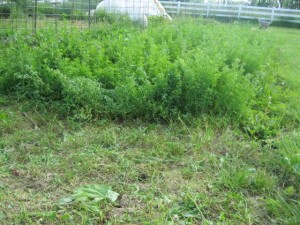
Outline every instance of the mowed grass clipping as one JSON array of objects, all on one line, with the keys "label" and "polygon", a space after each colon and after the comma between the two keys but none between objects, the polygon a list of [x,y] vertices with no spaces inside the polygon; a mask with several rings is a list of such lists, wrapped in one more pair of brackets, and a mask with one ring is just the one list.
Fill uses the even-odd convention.
[{"label": "mowed grass clipping", "polygon": [[103,23],[96,30],[80,32],[66,29],[59,32],[43,31],[34,36],[17,35],[5,39],[1,42],[0,79],[1,86],[0,105],[0,224],[298,224],[300,217],[300,162],[299,97],[300,93],[299,66],[299,30],[272,27],[262,31],[250,25],[240,24],[221,24],[191,19],[178,19],[171,23],[153,21],[147,29],[141,29],[124,20],[124,25]]}]

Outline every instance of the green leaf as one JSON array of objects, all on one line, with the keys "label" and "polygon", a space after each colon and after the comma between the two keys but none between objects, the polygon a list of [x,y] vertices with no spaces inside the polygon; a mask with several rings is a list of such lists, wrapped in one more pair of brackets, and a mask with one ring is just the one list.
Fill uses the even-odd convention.
[{"label": "green leaf", "polygon": [[89,200],[93,200],[94,202],[98,202],[103,200],[106,199],[112,201],[110,202],[115,202],[117,199],[119,195],[117,192],[112,191],[110,186],[106,185],[101,185],[94,184],[90,185],[86,185],[78,188],[75,192],[73,196],[73,197],[75,200],[76,201],[80,201],[85,202]]},{"label": "green leaf", "polygon": [[115,202],[117,199],[119,195],[118,193],[110,190],[108,190],[107,193],[107,197],[110,201]]},{"label": "green leaf", "polygon": [[59,202],[59,205],[63,205],[70,204],[73,202],[73,198],[70,196],[62,198],[61,198]]}]

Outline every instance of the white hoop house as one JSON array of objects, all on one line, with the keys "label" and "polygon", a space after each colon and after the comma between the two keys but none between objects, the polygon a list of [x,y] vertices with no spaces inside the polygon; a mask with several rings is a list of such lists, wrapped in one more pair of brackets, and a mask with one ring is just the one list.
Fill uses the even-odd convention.
[{"label": "white hoop house", "polygon": [[147,17],[150,16],[162,16],[168,19],[169,20],[171,20],[171,18],[166,12],[164,8],[158,0],[104,0],[97,5],[96,10],[103,10],[109,13],[119,13],[126,14],[133,20],[143,21],[145,25],[146,22],[147,24]]}]

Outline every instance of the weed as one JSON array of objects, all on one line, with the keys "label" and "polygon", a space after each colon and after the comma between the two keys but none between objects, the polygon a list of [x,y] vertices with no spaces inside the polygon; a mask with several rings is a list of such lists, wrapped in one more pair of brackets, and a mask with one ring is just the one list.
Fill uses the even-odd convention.
[{"label": "weed", "polygon": [[63,115],[71,116],[76,120],[85,121],[101,117],[129,119],[142,118],[146,120],[173,120],[181,116],[199,117],[205,115],[221,116],[236,122],[252,136],[262,139],[275,135],[277,129],[284,125],[285,105],[281,101],[284,94],[281,85],[284,80],[273,73],[278,66],[278,53],[270,43],[272,38],[237,26],[229,27],[218,24],[209,24],[189,19],[180,19],[171,24],[156,22],[146,30],[125,23],[121,30],[112,20],[110,25],[102,22],[92,34],[88,31],[62,30],[56,34],[49,31],[41,32],[34,38],[19,36],[9,40],[2,56],[1,71],[1,91],[7,94],[16,93],[22,99],[38,99],[55,105]]}]

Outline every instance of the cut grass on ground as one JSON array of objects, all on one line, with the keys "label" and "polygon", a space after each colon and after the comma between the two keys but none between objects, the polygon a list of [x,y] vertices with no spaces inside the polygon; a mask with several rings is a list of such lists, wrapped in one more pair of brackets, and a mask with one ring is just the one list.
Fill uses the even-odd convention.
[{"label": "cut grass on ground", "polygon": [[[1,220],[5,224],[97,224],[101,223],[116,224],[177,224],[181,221],[190,224],[218,222],[228,224],[296,224],[299,219],[299,206],[297,202],[299,195],[299,159],[300,131],[272,140],[263,146],[259,142],[251,140],[237,129],[223,126],[222,122],[205,118],[197,120],[193,126],[185,127],[180,121],[175,125],[162,125],[139,122],[119,123],[102,120],[91,123],[81,124],[53,119],[53,115],[41,115],[33,111],[24,114],[19,104],[15,106],[2,107],[1,114],[5,118],[1,124],[2,132],[0,146],[1,151],[0,196]],[[71,195],[79,187],[91,184],[109,184],[120,196],[116,202],[99,204],[101,211],[96,213],[79,204],[60,205],[60,200]]]}]

